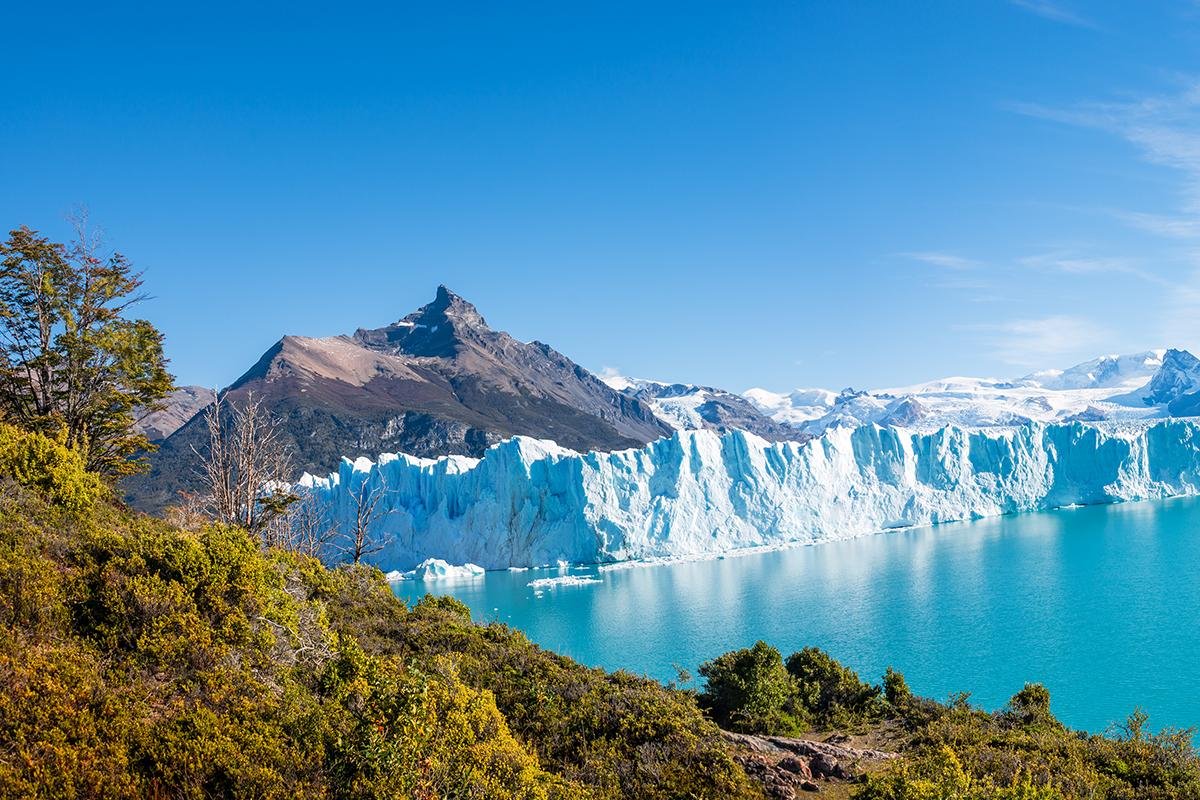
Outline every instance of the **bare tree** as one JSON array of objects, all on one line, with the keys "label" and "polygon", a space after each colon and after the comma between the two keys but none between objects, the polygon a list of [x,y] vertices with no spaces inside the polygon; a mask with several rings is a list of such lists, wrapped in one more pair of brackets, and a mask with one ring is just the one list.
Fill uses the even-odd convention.
[{"label": "bare tree", "polygon": [[366,476],[356,489],[346,488],[349,499],[349,517],[340,527],[340,535],[337,549],[355,564],[360,563],[363,558],[383,550],[390,542],[390,537],[381,530],[375,537],[371,537],[371,529],[379,527],[376,523],[393,510],[380,505],[388,491],[382,473],[377,473],[379,481],[372,482],[370,473]]},{"label": "bare tree", "polygon": [[234,405],[218,392],[216,398],[204,413],[209,437],[206,452],[192,448],[201,461],[199,474],[204,486],[203,502],[209,514],[220,522],[241,527],[264,538],[264,544],[270,545],[271,523],[287,513],[288,508],[298,499],[287,483],[293,476],[293,464],[280,419],[271,413],[253,393],[248,393],[243,404]]},{"label": "bare tree", "polygon": [[338,529],[331,521],[329,511],[312,492],[302,492],[297,500],[288,507],[287,513],[276,518],[268,525],[268,544],[313,557],[319,557],[331,548],[338,536]]}]

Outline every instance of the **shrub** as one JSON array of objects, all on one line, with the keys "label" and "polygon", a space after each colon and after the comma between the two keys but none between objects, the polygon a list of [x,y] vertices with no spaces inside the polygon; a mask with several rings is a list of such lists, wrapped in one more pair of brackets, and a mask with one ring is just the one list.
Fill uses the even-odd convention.
[{"label": "shrub", "polygon": [[793,711],[797,693],[795,682],[785,668],[780,651],[759,640],[753,647],[727,653],[699,666],[699,673],[705,680],[705,688],[698,697],[701,706],[722,726],[735,731],[784,735],[795,734],[803,730],[804,723]]},{"label": "shrub", "polygon": [[41,490],[50,501],[74,511],[79,511],[88,508],[105,494],[106,486],[97,475],[88,472],[81,454],[42,434],[26,431],[7,423],[0,423],[0,477],[8,478],[18,484]]},{"label": "shrub", "polygon": [[497,622],[483,627],[471,622],[460,602],[426,597],[386,635],[376,628],[368,636],[402,657],[420,664],[451,663],[466,685],[490,691],[513,733],[533,749],[544,769],[587,787],[594,797],[654,800],[719,798],[733,800],[760,796],[730,755],[716,726],[706,720],[690,694],[667,688],[657,682],[623,672],[610,673],[588,668],[532,644],[523,634]]},{"label": "shrub", "polygon": [[819,726],[852,726],[882,718],[881,688],[863,682],[855,672],[839,663],[819,648],[808,647],[788,657],[785,668],[795,681],[799,704]]},{"label": "shrub", "polygon": [[393,596],[380,571],[362,566],[328,570],[313,559],[282,552],[263,552],[245,531],[216,525],[193,533],[103,503],[66,515],[41,492],[19,489],[0,498],[0,796],[66,797],[447,798],[570,800],[574,798],[750,798],[758,796],[690,695],[635,676],[590,669],[532,645],[523,635],[501,625],[477,626],[461,603],[428,599],[411,612]]}]

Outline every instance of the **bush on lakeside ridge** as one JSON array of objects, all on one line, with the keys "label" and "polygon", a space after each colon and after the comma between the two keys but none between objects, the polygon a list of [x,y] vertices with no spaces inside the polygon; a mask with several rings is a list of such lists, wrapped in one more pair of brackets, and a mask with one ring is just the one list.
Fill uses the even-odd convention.
[{"label": "bush on lakeside ridge", "polygon": [[806,648],[783,660],[778,650],[760,641],[752,647],[727,653],[701,666],[700,672],[708,681],[697,698],[719,723],[748,733],[787,734],[797,730],[850,731],[868,735],[884,733],[899,744],[902,757],[867,777],[852,796],[861,800],[1193,800],[1200,797],[1200,759],[1193,745],[1194,730],[1167,730],[1153,735],[1145,733],[1146,715],[1137,710],[1120,729],[1107,736],[1069,730],[1052,714],[1050,693],[1042,684],[1028,683],[999,711],[991,714],[972,707],[962,694],[943,704],[913,695],[901,674],[888,668],[881,687],[867,685],[853,672],[816,648]]}]

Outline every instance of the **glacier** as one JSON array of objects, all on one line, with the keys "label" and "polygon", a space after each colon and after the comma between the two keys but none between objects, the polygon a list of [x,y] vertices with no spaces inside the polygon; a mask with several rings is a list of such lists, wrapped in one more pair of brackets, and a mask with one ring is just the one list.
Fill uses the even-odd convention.
[{"label": "glacier", "polygon": [[770,442],[743,431],[682,430],[640,448],[614,452],[577,453],[547,441],[518,437],[493,445],[480,460],[458,456],[426,460],[397,453],[342,462],[337,472],[325,477],[304,475],[297,489],[310,494],[336,524],[353,527],[356,505],[368,494],[380,493],[368,535],[382,547],[369,560],[385,570],[410,570],[430,558],[493,569],[575,563],[709,556],[744,549],[815,543],[893,529],[1050,508],[1197,494],[1200,486],[1200,420],[1168,419],[1139,422],[1044,424],[983,428],[949,427],[928,431],[873,425],[832,429],[809,442]]}]

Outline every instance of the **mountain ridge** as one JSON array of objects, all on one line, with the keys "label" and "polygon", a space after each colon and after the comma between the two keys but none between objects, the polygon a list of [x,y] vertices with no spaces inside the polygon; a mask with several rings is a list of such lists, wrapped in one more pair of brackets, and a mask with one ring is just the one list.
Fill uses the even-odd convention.
[{"label": "mountain ridge", "polygon": [[[223,392],[236,403],[252,392],[278,417],[295,452],[297,470],[329,470],[344,456],[377,456],[380,452],[403,452],[418,456],[480,455],[492,444],[517,435],[553,440],[574,451],[615,450],[643,445],[673,432],[646,404],[611,389],[599,378],[544,343],[519,341],[504,332],[491,329],[475,307],[442,285],[432,301],[394,323],[378,328],[359,328],[354,334],[319,338],[290,335],[281,338]],[[195,449],[203,449],[208,438],[203,419],[198,413],[168,436],[150,460],[150,472],[126,482],[126,499],[137,507],[156,511],[176,501],[179,492],[197,488]]]}]

